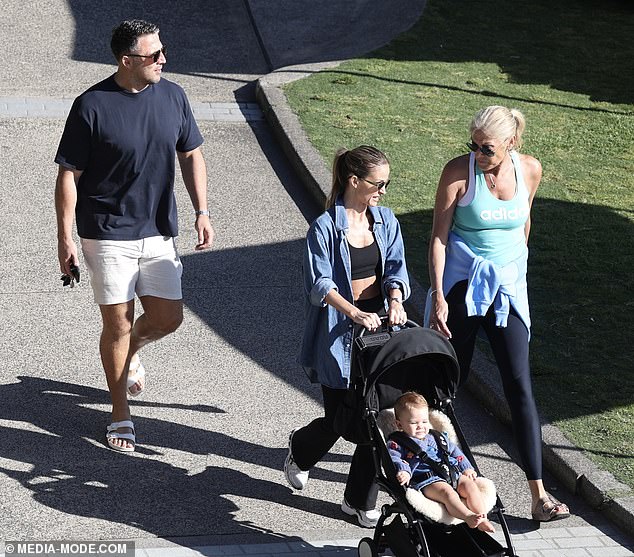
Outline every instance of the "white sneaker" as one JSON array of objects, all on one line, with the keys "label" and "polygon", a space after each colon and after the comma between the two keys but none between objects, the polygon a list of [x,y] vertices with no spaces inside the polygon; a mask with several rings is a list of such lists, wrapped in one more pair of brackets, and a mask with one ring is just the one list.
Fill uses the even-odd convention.
[{"label": "white sneaker", "polygon": [[284,465],[284,471],[287,482],[294,488],[301,491],[306,485],[308,481],[309,473],[308,471],[304,471],[300,469],[293,459],[291,447],[292,439],[295,429],[289,434],[288,453]]},{"label": "white sneaker", "polygon": [[374,509],[366,511],[353,508],[347,502],[344,497],[341,507],[341,510],[345,513],[351,516],[356,516],[360,526],[368,528],[374,528],[376,525],[381,515],[381,511],[378,509]]}]

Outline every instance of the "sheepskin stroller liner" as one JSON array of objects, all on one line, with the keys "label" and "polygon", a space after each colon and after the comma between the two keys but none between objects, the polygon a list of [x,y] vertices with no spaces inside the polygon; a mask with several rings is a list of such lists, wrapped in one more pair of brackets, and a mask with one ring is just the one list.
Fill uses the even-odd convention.
[{"label": "sheepskin stroller liner", "polygon": [[409,320],[406,327],[401,330],[362,334],[355,340],[352,356],[352,386],[362,404],[361,414],[372,449],[377,483],[395,502],[382,506],[382,513],[375,529],[373,538],[364,538],[359,542],[358,553],[360,557],[376,557],[388,548],[398,557],[467,557],[471,556],[494,557],[516,557],[501,501],[498,495],[488,516],[494,515],[503,530],[506,547],[501,546],[490,534],[469,527],[461,521],[457,524],[442,524],[419,512],[407,500],[407,490],[396,481],[396,471],[389,454],[383,432],[385,409],[390,409],[402,393],[415,390],[427,399],[431,413],[441,412],[453,428],[457,442],[480,476],[480,471],[457,420],[451,400],[455,397],[460,378],[460,370],[453,347],[445,337],[430,329],[421,327]]}]

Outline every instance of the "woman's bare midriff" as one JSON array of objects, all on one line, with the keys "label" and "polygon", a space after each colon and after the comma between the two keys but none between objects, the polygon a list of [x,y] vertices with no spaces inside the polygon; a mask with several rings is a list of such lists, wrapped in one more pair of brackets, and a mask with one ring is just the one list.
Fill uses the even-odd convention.
[{"label": "woman's bare midriff", "polygon": [[372,276],[361,279],[356,279],[351,281],[352,285],[353,297],[355,301],[361,300],[365,300],[380,296],[380,286],[376,276]]}]

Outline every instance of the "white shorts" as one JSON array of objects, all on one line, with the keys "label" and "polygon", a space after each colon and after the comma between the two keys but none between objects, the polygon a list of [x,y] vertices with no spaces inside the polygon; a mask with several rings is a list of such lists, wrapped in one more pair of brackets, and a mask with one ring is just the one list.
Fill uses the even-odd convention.
[{"label": "white shorts", "polygon": [[182,265],[176,249],[174,238],[158,236],[138,240],[107,240],[81,239],[82,250],[92,285],[95,303],[102,305],[108,305],[128,302],[133,299],[135,294],[140,297],[148,295],[171,300],[182,300],[181,280]]}]

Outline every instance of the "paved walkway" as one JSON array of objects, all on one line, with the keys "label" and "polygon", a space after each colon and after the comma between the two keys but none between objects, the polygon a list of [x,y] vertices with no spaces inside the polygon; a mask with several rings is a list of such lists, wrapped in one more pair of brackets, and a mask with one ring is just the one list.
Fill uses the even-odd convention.
[{"label": "paved walkway", "polygon": [[[612,537],[594,527],[560,527],[523,534],[512,535],[518,557],[625,557],[634,555],[629,548],[619,544],[628,543],[626,539],[616,531],[612,531]],[[186,548],[149,548],[137,547],[137,557],[210,557],[223,556],[282,557],[289,555],[305,557],[332,557],[344,555],[356,556],[359,538],[320,541],[293,541],[273,543],[239,545],[205,546]],[[493,536],[500,544],[504,545],[504,538],[500,531]]]},{"label": "paved walkway", "polygon": [[[283,557],[292,555],[296,557],[331,557],[347,555],[356,557],[359,538],[352,539],[336,539],[317,541],[282,541],[274,543],[260,543],[225,545],[207,545],[186,547],[179,545],[156,547],[145,546],[143,540],[135,543],[135,557],[236,557],[240,556],[259,557]],[[623,536],[615,532],[611,537],[593,527],[573,527],[567,528],[563,526],[542,531],[512,535],[518,557],[629,557],[634,553],[623,544],[628,544]],[[493,537],[504,546],[504,537],[498,532]],[[6,557],[1,552],[0,557]]]},{"label": "paved walkway", "polygon": [[[46,118],[65,119],[74,99],[64,99],[41,97],[0,97],[0,118]],[[258,104],[254,102],[210,102],[192,101],[191,105],[195,118],[199,121],[240,122],[254,122],[262,120],[263,116]]]},{"label": "paved walkway", "polygon": [[[308,224],[319,210],[282,152],[253,97],[252,80],[280,65],[303,62],[321,63],[357,53],[335,40],[354,17],[358,36],[368,41],[387,40],[408,25],[393,14],[405,14],[415,19],[421,1],[403,0],[380,7],[381,17],[364,18],[368,1],[351,0],[330,14],[312,2],[296,2],[288,14],[278,12],[284,3],[224,0],[185,11],[176,0],[159,3],[170,15],[162,26],[171,53],[169,78],[181,83],[189,95],[205,141],[204,150],[210,177],[210,202],[218,236],[214,252],[194,254],[188,198],[179,179],[177,186],[181,233],[179,246],[184,265],[185,322],[179,332],[143,353],[149,376],[148,393],[131,404],[139,436],[139,450],[133,455],[117,455],[103,448],[103,430],[108,418],[108,400],[96,347],[98,315],[85,277],[74,291],[61,289],[55,253],[55,219],[51,201],[55,170],[52,159],[72,97],[113,70],[106,46],[110,29],[122,17],[119,8],[102,1],[37,0],[28,4],[7,0],[0,34],[9,56],[0,70],[0,148],[4,156],[0,170],[3,240],[0,250],[0,468],[0,543],[10,539],[134,539],[140,556],[192,557],[196,555],[355,555],[358,539],[371,533],[344,519],[338,507],[351,452],[351,446],[340,441],[311,474],[311,485],[299,494],[285,486],[281,472],[288,430],[320,412],[319,390],[308,384],[295,363],[302,318],[301,246]],[[509,432],[465,392],[456,409],[480,466],[502,493],[514,542],[520,556],[632,556],[632,540],[549,476],[546,484],[573,508],[575,515],[565,522],[539,526],[527,518],[527,495]],[[41,58],[41,36],[47,36],[46,73]],[[297,25],[309,13],[314,24],[308,29]],[[55,20],[57,29],[51,34],[48,22]],[[141,11],[145,2],[130,0]],[[367,51],[378,44],[360,44]]]},{"label": "paved walkway", "polygon": [[[237,557],[241,556],[258,557],[331,557],[347,555],[356,557],[359,538],[308,541],[291,540],[272,543],[252,543],[217,545],[193,545],[189,547],[174,545],[152,546],[141,540],[135,542],[135,557]],[[569,527],[562,526],[541,531],[512,535],[518,557],[627,557],[634,553],[618,542],[627,542],[615,531],[612,537],[594,527]],[[504,546],[504,538],[500,531],[492,536]],[[1,557],[6,556],[0,552]]]}]

